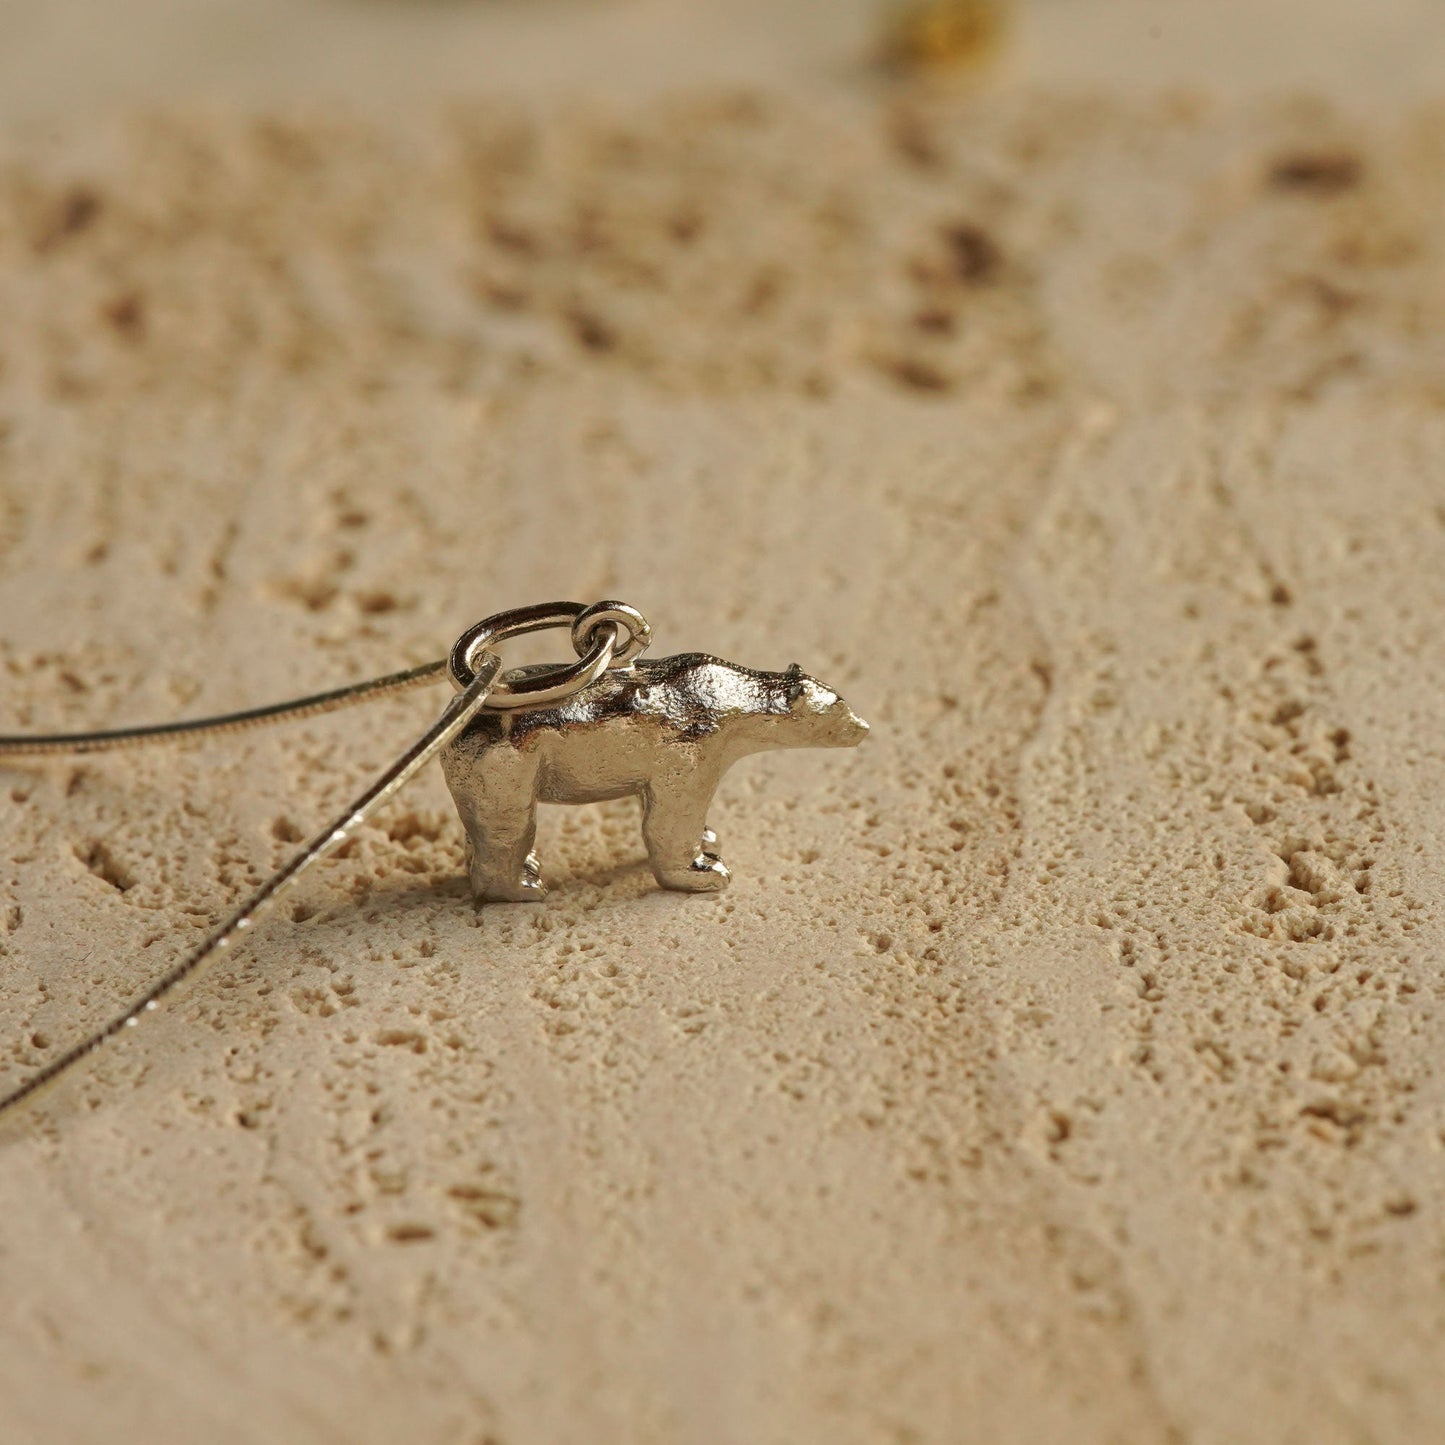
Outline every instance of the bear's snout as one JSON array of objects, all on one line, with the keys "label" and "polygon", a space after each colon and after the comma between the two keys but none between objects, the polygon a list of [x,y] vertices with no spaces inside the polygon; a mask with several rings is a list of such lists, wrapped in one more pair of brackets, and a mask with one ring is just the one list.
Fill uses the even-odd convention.
[{"label": "bear's snout", "polygon": [[857,746],[868,734],[870,730],[869,724],[855,713],[841,698],[831,711],[831,726],[830,731],[834,744],[838,746]]}]

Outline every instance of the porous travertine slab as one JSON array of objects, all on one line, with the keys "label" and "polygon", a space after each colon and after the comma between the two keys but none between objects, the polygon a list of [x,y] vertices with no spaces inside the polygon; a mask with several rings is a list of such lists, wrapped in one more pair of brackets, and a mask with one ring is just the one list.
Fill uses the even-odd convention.
[{"label": "porous travertine slab", "polygon": [[[962,101],[860,86],[830,102],[722,92],[572,112],[477,104],[397,123],[170,114],[9,143],[0,159],[0,694],[7,727],[88,727],[224,710],[425,661],[490,610],[555,597],[623,597],[649,614],[661,653],[705,649],[765,669],[797,661],[844,692],[874,730],[858,753],[777,755],[739,767],[715,811],[735,883],[716,898],[658,892],[628,803],[547,815],[548,902],[473,909],[459,826],[435,771],[169,1012],[109,1050],[0,1139],[0,1390],[7,1440],[629,1442],[1436,1441],[1442,1432],[1441,1143],[1442,558],[1442,117],[1368,121],[1317,102],[1112,101],[1013,91]],[[238,741],[5,767],[0,783],[0,1085],[14,1081],[136,994],[424,725],[439,697],[419,695]]]}]

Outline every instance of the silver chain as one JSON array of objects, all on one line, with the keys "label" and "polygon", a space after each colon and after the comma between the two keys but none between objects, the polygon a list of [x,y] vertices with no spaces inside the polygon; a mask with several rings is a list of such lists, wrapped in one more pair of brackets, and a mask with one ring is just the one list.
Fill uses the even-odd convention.
[{"label": "silver chain", "polygon": [[[0,1116],[30,1099],[88,1055],[156,1009],[163,998],[242,937],[260,915],[311,868],[331,854],[391,799],[485,708],[538,706],[580,690],[610,667],[626,665],[650,641],[650,628],[639,612],[614,602],[587,608],[571,602],[512,610],[487,619],[462,634],[450,658],[310,697],[206,719],[101,732],[0,737],[0,755],[14,756],[115,749],[186,737],[234,731],[272,722],[329,712],[399,690],[439,680],[450,673],[458,692],[434,724],[389,766],[334,822],[317,834],[200,945],[156,981],[123,1012],[0,1096]],[[500,658],[492,648],[507,638],[547,628],[568,626],[580,661],[505,684],[500,677]]]},{"label": "silver chain", "polygon": [[472,720],[484,704],[501,664],[495,653],[486,656],[471,685],[449,703],[439,719],[329,826],[320,832],[189,955],[162,976],[117,1017],[70,1048],[13,1089],[0,1096],[0,1115],[16,1107],[124,1029],[136,1026],[143,1015],[156,1010],[159,1001],[239,937],[261,913],[310,868],[335,851],[357,829],[394,797],[410,779]]},{"label": "silver chain", "polygon": [[444,680],[449,666],[445,659],[299,699],[201,719],[102,731],[40,735],[0,735],[0,756],[26,756],[118,750],[186,738],[240,731],[269,724],[328,713],[391,693]]}]

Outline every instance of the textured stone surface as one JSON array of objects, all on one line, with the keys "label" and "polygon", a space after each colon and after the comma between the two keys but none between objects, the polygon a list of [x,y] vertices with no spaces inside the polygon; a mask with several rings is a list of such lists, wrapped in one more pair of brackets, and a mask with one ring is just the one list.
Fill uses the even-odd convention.
[{"label": "textured stone surface", "polygon": [[[773,756],[739,768],[717,809],[736,883],[716,900],[658,893],[626,804],[547,815],[548,903],[473,910],[461,874],[461,832],[434,773],[170,1012],[112,1049],[0,1139],[1,1390],[10,1440],[567,1441],[1433,1441],[1442,1429],[1441,746],[1445,515],[1439,476],[1445,123],[1437,113],[1369,123],[1316,102],[1092,101],[1006,92],[970,103],[863,90],[832,102],[717,93],[596,113],[473,105],[395,125],[174,115],[11,141],[0,158],[0,666],[7,723],[70,728],[227,709],[428,659],[485,611],[554,596],[624,596],[650,614],[663,652],[703,647],[763,668],[798,660],[844,691],[875,729],[859,753]],[[431,703],[420,695],[237,742],[5,768],[0,796],[0,1082],[14,1079],[133,995],[424,723]]]}]

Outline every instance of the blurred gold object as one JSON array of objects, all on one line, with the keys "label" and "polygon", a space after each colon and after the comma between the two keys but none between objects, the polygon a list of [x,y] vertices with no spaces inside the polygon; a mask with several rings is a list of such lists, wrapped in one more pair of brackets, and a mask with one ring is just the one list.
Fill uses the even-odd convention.
[{"label": "blurred gold object", "polygon": [[955,71],[983,64],[995,54],[1006,36],[1014,7],[1012,0],[886,0],[878,48],[879,60],[890,69],[904,72]]}]

